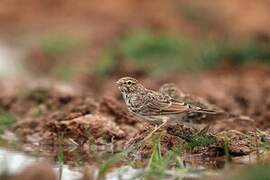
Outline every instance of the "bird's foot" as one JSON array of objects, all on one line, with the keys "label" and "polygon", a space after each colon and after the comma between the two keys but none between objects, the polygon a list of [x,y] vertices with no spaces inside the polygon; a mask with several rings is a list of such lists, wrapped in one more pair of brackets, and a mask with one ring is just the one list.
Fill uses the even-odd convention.
[{"label": "bird's foot", "polygon": [[152,135],[161,128],[167,123],[167,120],[164,120],[163,123],[158,126],[155,127],[153,131],[148,134],[143,140],[144,141],[149,140],[147,139],[151,138]]}]

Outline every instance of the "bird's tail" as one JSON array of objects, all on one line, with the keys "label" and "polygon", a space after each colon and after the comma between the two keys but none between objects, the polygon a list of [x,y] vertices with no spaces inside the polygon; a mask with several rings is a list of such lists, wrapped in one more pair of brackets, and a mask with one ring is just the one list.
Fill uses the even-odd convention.
[{"label": "bird's tail", "polygon": [[228,118],[232,119],[236,119],[249,121],[254,122],[254,118],[253,120],[251,117],[239,114],[234,114],[230,113],[229,115],[228,113]]},{"label": "bird's tail", "polygon": [[224,112],[220,111],[209,110],[205,109],[199,109],[196,111],[200,113],[211,114],[216,114],[214,115],[224,114]]},{"label": "bird's tail", "polygon": [[254,119],[250,118],[252,117],[242,115],[240,114],[234,114],[223,111],[218,111],[203,109],[198,109],[197,112],[199,113],[213,115],[215,117],[223,118],[234,119],[239,119],[241,120],[252,121],[253,123]]}]

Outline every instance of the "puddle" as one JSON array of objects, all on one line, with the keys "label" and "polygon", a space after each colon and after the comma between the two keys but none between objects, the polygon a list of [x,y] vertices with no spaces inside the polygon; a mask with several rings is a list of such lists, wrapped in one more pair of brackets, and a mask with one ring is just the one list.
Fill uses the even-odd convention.
[{"label": "puddle", "polygon": [[[34,163],[43,162],[45,158],[39,157],[34,157],[26,154],[22,152],[13,151],[5,149],[0,149],[0,174],[6,172],[9,174],[14,175],[19,173],[23,170],[30,165]],[[123,166],[107,174],[105,180],[116,180],[121,179],[125,180],[134,179],[141,179],[143,172],[144,174],[144,169],[135,169],[130,166]],[[206,169],[195,169],[193,170],[189,168],[184,168],[180,170],[169,170],[165,173],[167,177],[186,178],[200,178],[207,175],[213,175],[213,172],[209,171]],[[78,180],[82,178],[83,174],[79,170],[75,170],[64,164],[62,167],[55,165],[54,170],[57,175],[59,175],[59,168],[62,168],[62,180]],[[95,173],[97,174],[97,169]]]},{"label": "puddle", "polygon": [[[1,163],[0,170],[0,174],[4,172],[4,171],[11,175],[16,174],[20,172],[28,166],[32,164],[33,163],[35,163],[44,161],[44,158],[40,158],[29,156],[25,154],[20,152],[12,151],[4,149],[0,149],[0,165]],[[65,165],[62,167],[61,167],[63,171],[62,172],[62,180],[77,180],[81,179],[82,175],[80,172],[73,170],[69,169],[69,167]],[[54,169],[57,175],[60,167],[55,166]]]},{"label": "puddle", "polygon": [[[28,166],[34,163],[43,162],[45,158],[39,157],[35,157],[27,155],[25,153],[4,149],[0,149],[0,174],[1,174],[5,172],[12,175],[18,174]],[[106,177],[107,180],[118,180],[119,178],[124,179],[132,179],[142,172],[144,171],[140,170],[137,170],[131,167],[127,166],[120,168],[113,172],[108,174]],[[78,171],[70,169],[67,165],[65,165],[61,167],[60,166],[56,166],[55,165],[54,170],[57,175],[59,175],[59,168],[62,168],[62,180],[78,180],[82,178],[82,173]]]},{"label": "puddle", "polygon": [[[182,169],[174,169],[165,171],[164,177],[166,178],[164,179],[202,179],[205,177],[218,177],[221,175],[217,172],[211,171],[212,170],[202,169],[194,169],[184,168]],[[124,166],[118,169],[113,172],[109,173],[106,177],[107,180],[117,180],[121,179],[126,180],[133,179],[131,180],[137,179],[135,180],[143,179],[144,169],[135,169],[129,166]]]},{"label": "puddle", "polygon": [[[34,157],[26,154],[22,152],[14,151],[0,148],[0,174],[4,173],[4,172],[9,174],[11,175],[15,175],[19,173],[31,164],[40,162],[44,162],[44,158],[40,157]],[[106,179],[108,180],[129,179],[133,179],[139,175],[143,172],[143,170],[137,169],[135,169],[129,166],[124,166],[106,175]],[[77,170],[70,169],[68,165],[63,165],[62,167],[55,165],[54,170],[58,177],[59,173],[59,169],[62,168],[62,180],[78,180],[82,178],[83,174]],[[95,173],[97,174],[97,170]]]},{"label": "puddle", "polygon": [[[181,168],[171,169],[166,171],[165,174],[166,178],[171,179],[175,178],[182,179],[184,178],[199,179],[206,177],[220,177],[223,169],[230,168],[238,168],[245,165],[255,163],[257,159],[257,154],[255,153],[246,156],[232,157],[230,161],[226,163],[226,158],[202,158],[201,156],[193,155],[186,155],[182,157],[184,161],[181,161]],[[33,163],[43,162],[47,158],[43,157],[32,156],[25,153],[5,148],[0,148],[0,174],[4,172],[13,175],[17,174]],[[115,169],[111,172],[107,173],[105,180],[115,180],[122,179],[126,180],[133,179],[141,179],[146,169],[141,168],[135,169],[132,166],[124,165],[119,168]],[[62,168],[62,180],[80,180],[83,176],[83,167],[74,166],[76,168],[66,165],[60,166],[56,164],[54,168],[55,173],[58,174]],[[93,169],[92,173],[98,174],[98,169]],[[12,133],[5,133],[6,136],[11,137]],[[69,154],[68,157],[72,157]]]},{"label": "puddle", "polygon": [[135,169],[129,166],[125,166],[123,167],[122,167],[113,172],[109,173],[106,177],[107,180],[117,180],[121,179],[125,180],[132,179],[140,179],[139,177],[143,172],[143,170],[139,169]]}]

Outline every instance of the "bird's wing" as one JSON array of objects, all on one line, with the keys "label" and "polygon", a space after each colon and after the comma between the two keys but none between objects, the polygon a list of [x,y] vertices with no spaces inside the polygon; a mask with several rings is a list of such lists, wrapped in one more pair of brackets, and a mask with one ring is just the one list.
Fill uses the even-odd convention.
[{"label": "bird's wing", "polygon": [[210,110],[206,110],[199,107],[188,104],[184,102],[178,101],[167,96],[160,96],[159,94],[151,93],[148,96],[149,98],[144,108],[145,110],[146,111],[142,113],[145,115],[163,115],[178,114],[186,112],[195,112],[208,113],[215,114],[215,112]]},{"label": "bird's wing", "polygon": [[182,101],[187,104],[201,108],[201,110],[214,112],[219,113],[223,112],[224,114],[224,110],[223,110],[219,107],[215,105],[210,103],[206,100],[202,98],[194,96],[188,94],[185,96],[177,99],[180,101]]},{"label": "bird's wing", "polygon": [[184,92],[180,89],[177,86],[177,85],[170,83],[160,86],[162,87],[159,90],[159,92],[165,95],[169,96],[173,99],[177,100],[177,101],[185,103],[190,105],[196,107],[206,110],[217,111],[221,112],[224,111],[220,108],[210,103],[206,100],[202,98],[191,95]]},{"label": "bird's wing", "polygon": [[145,115],[165,115],[174,114],[178,114],[189,111],[190,109],[190,107],[186,104],[182,102],[173,101],[172,99],[168,97],[164,97],[160,96],[159,95],[154,93],[151,93],[147,96],[149,97],[143,109],[145,109],[146,110],[142,113]]},{"label": "bird's wing", "polygon": [[188,94],[186,96],[180,97],[179,96],[179,100],[181,100],[186,103],[191,105],[199,107],[203,109],[210,109],[207,102],[200,98],[196,98],[195,96],[192,96]]}]

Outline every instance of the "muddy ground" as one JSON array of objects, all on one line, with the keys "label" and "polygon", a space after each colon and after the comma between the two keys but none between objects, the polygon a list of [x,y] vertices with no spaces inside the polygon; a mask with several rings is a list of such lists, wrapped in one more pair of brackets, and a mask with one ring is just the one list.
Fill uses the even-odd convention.
[{"label": "muddy ground", "polygon": [[[97,97],[94,90],[84,84],[77,86],[67,86],[56,84],[37,85],[33,83],[28,86],[19,82],[12,87],[2,84],[2,91],[0,101],[0,105],[3,112],[10,113],[16,117],[16,123],[9,129],[14,132],[25,149],[33,152],[37,151],[44,155],[53,155],[56,159],[59,152],[59,147],[63,146],[67,164],[75,165],[79,160],[90,165],[96,164],[99,160],[96,154],[101,151],[111,153],[123,151],[126,147],[137,146],[133,152],[143,158],[151,157],[152,140],[142,141],[153,127],[129,113],[115,85],[115,78],[105,80],[99,89],[103,89]],[[222,69],[196,76],[185,75],[168,77],[161,80],[151,82],[146,79],[142,80],[146,87],[156,89],[164,82],[175,82],[186,91],[206,99],[222,108],[227,112],[236,115],[231,117],[216,118],[204,124],[210,124],[210,131],[202,132],[189,126],[168,126],[160,133],[161,149],[164,154],[171,150],[179,149],[187,143],[192,142],[199,134],[200,136],[216,139],[207,144],[197,145],[184,150],[185,155],[195,154],[204,157],[224,157],[226,145],[231,156],[242,156],[257,152],[263,142],[269,142],[268,132],[270,128],[269,118],[270,100],[270,70],[259,65],[255,70],[253,66],[235,70]],[[112,84],[111,89],[106,88],[107,84]],[[248,116],[243,118],[237,115]]]}]

